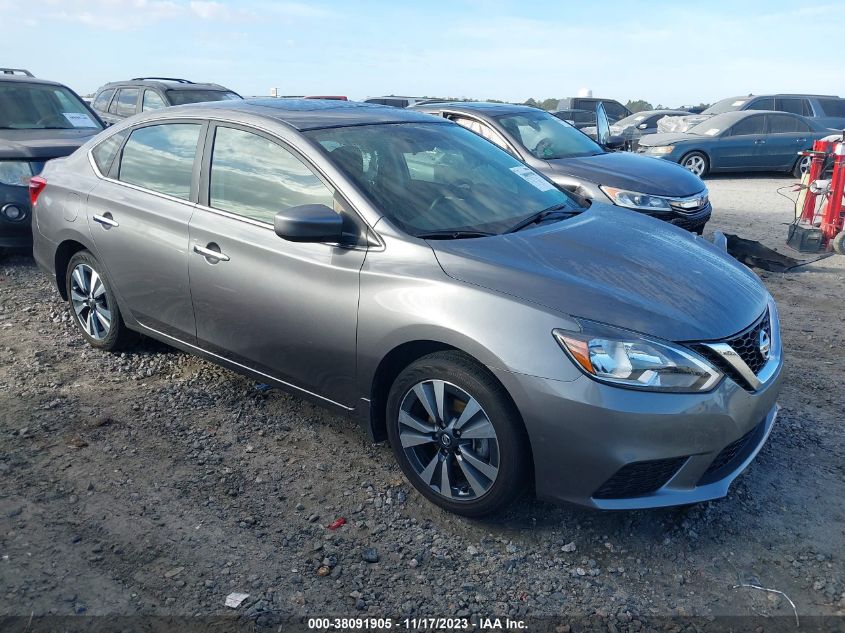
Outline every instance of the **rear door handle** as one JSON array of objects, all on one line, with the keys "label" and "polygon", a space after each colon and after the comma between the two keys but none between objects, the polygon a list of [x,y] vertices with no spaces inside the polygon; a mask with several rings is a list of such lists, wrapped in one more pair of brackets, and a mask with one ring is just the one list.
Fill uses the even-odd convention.
[{"label": "rear door handle", "polygon": [[800,138],[796,139],[796,142],[801,143],[807,142],[805,141],[808,139],[804,138]]},{"label": "rear door handle", "polygon": [[110,213],[107,212],[103,215],[98,215],[96,214],[92,215],[92,220],[100,224],[105,228],[110,228],[119,226],[118,222],[114,220]]},{"label": "rear door handle", "polygon": [[767,142],[763,139],[756,139],[754,142],[754,144],[764,144]]},{"label": "rear door handle", "polygon": [[[228,261],[231,259],[227,255],[217,250],[211,248],[203,247],[194,244],[193,249],[194,253],[201,255],[207,259],[219,261]],[[211,243],[207,246],[217,246],[215,243]]]}]

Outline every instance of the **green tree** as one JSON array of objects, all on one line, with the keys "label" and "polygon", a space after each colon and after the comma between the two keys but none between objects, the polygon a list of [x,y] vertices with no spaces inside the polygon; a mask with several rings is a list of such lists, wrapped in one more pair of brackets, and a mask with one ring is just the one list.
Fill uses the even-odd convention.
[{"label": "green tree", "polygon": [[548,98],[540,102],[539,106],[543,109],[548,111],[552,111],[557,110],[557,107],[559,100],[558,98]]},{"label": "green tree", "polygon": [[629,110],[634,113],[654,109],[651,103],[641,99],[637,100],[629,100],[626,105]]}]

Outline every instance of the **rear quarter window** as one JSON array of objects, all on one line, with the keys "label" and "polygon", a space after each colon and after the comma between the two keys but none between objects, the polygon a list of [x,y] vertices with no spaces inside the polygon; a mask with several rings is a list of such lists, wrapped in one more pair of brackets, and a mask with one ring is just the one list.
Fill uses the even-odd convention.
[{"label": "rear quarter window", "polygon": [[128,132],[124,130],[113,135],[103,141],[93,148],[91,155],[101,175],[107,176],[110,170],[113,161],[117,153],[126,137]]},{"label": "rear quarter window", "polygon": [[827,98],[818,100],[824,112],[824,115],[830,117],[841,117],[845,118],[845,99],[835,98]]},{"label": "rear quarter window", "polygon": [[107,110],[109,103],[115,91],[114,89],[108,89],[100,92],[95,98],[91,104],[93,108],[99,111],[104,112]]}]

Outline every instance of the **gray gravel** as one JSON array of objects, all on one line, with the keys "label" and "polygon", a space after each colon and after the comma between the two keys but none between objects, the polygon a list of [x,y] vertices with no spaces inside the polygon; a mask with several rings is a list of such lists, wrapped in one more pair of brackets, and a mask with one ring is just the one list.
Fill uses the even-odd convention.
[{"label": "gray gravel", "polygon": [[[523,499],[504,516],[483,522],[463,520],[432,507],[405,482],[386,445],[372,445],[354,423],[280,391],[263,391],[248,379],[148,340],[116,356],[88,349],[74,329],[67,308],[29,258],[15,256],[0,264],[0,614],[212,614],[230,612],[222,604],[231,591],[251,594],[237,612],[264,625],[289,615],[487,616],[594,615],[618,630],[638,630],[658,616],[740,614],[793,615],[782,596],[732,586],[750,582],[786,592],[803,615],[845,613],[844,533],[845,464],[842,437],[845,258],[826,259],[797,274],[764,276],[781,307],[787,364],[782,413],[770,441],[725,500],[685,508],[640,512],[603,513]],[[750,178],[709,180],[716,213],[711,226],[776,245],[782,243],[792,207],[773,192],[787,179]],[[326,527],[340,516],[348,522],[334,531]]]}]

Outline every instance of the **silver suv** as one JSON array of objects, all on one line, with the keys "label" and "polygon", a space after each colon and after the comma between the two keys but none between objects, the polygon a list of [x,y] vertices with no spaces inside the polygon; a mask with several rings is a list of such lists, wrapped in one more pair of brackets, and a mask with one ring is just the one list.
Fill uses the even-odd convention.
[{"label": "silver suv", "polygon": [[451,122],[413,111],[345,102],[270,99],[187,106],[146,114],[112,127],[67,159],[51,162],[33,184],[36,259],[69,302],[81,335],[95,348],[114,351],[140,333],[357,417],[373,439],[387,438],[406,476],[426,498],[451,511],[474,517],[501,509],[531,482],[539,497],[603,508],[638,508],[692,503],[721,496],[762,447],[774,423],[781,370],[781,348],[776,305],[757,277],[713,245],[658,220],[600,203],[584,206],[537,172],[474,133]]},{"label": "silver suv", "polygon": [[186,79],[157,77],[142,77],[126,81],[108,83],[99,89],[92,100],[91,106],[107,124],[113,124],[136,113],[160,109],[165,107],[204,102],[242,99],[240,95],[218,84],[193,82]]}]

